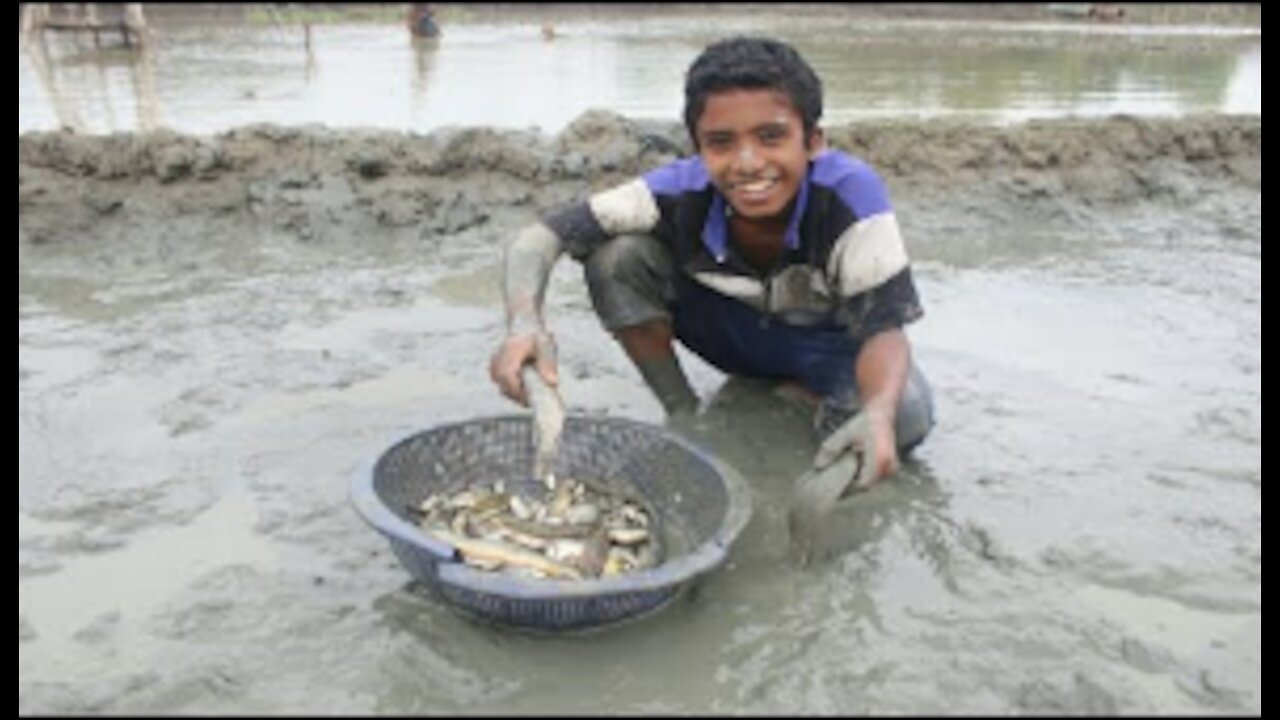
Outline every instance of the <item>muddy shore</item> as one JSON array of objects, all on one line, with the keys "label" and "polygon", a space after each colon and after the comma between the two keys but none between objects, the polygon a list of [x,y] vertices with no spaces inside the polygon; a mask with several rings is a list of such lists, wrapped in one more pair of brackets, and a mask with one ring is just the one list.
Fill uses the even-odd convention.
[{"label": "muddy shore", "polygon": [[[916,266],[927,314],[912,339],[936,389],[941,425],[902,474],[848,519],[854,550],[824,572],[801,574],[783,558],[787,485],[812,455],[806,424],[758,398],[719,398],[730,421],[710,447],[749,476],[758,510],[728,566],[687,599],[644,624],[585,642],[526,638],[477,627],[403,589],[406,575],[347,500],[349,474],[392,439],[446,421],[514,411],[489,385],[484,364],[501,331],[497,260],[509,233],[538,214],[687,152],[683,128],[591,111],[554,136],[470,126],[421,134],[255,125],[218,135],[29,133],[19,136],[20,456],[20,713],[536,714],[571,713],[1260,713],[1261,268],[1260,117],[1041,121],[1005,129],[951,122],[873,122],[827,128],[831,144],[868,160],[886,179]],[[574,266],[563,262],[552,279],[548,316],[561,341],[566,400],[577,410],[662,422],[660,410],[593,316]],[[719,393],[724,377],[691,363],[692,382],[704,397]]]},{"label": "muddy shore", "polygon": [[[60,132],[29,133],[19,137],[19,259],[33,247],[49,253],[107,248],[117,255],[130,246],[138,257],[161,256],[160,247],[210,246],[211,233],[228,232],[239,238],[246,225],[300,241],[337,244],[435,242],[452,233],[509,228],[594,189],[604,188],[688,152],[684,130],[676,123],[635,122],[608,112],[592,111],[555,136],[480,128],[448,129],[427,134],[254,126],[206,138],[161,132],[99,137]],[[862,157],[879,170],[901,202],[946,196],[977,208],[983,222],[1000,221],[1000,213],[1059,207],[1063,202],[1121,204],[1148,200],[1181,203],[1207,185],[1260,191],[1260,118],[1206,116],[1172,120],[1115,117],[1102,121],[1044,121],[1003,129],[944,122],[880,122],[828,128],[829,145]]]}]

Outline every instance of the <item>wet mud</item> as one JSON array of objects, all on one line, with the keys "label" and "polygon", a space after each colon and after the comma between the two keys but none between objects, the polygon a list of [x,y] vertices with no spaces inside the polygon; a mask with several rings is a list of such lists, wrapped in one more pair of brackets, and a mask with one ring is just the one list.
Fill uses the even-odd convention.
[{"label": "wet mud", "polygon": [[[539,214],[688,152],[682,127],[591,111],[554,136],[473,126],[416,134],[256,125],[217,135],[29,133],[19,136],[20,454],[20,712],[200,713],[891,712],[1032,713],[1260,712],[1260,117],[1043,121],[1002,128],[943,121],[862,123],[828,128],[829,144],[867,159],[886,179],[916,267],[927,318],[911,329],[916,355],[936,389],[940,425],[897,477],[846,511],[846,553],[814,570],[790,567],[785,558],[785,495],[814,449],[803,412],[685,356],[695,388],[711,401],[698,441],[742,470],[754,488],[756,513],[728,565],[663,614],[595,639],[526,638],[475,625],[411,591],[384,541],[357,518],[346,497],[351,472],[398,438],[438,423],[514,411],[488,382],[486,361],[502,330],[497,268],[503,242]],[[560,343],[562,391],[570,409],[662,422],[659,406],[592,315],[577,265],[564,260],[553,275],[548,320]]]}]

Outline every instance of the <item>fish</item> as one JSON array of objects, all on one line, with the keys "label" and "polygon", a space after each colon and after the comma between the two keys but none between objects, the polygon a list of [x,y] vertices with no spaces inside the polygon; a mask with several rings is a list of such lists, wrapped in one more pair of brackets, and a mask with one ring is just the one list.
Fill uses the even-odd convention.
[{"label": "fish", "polygon": [[440,528],[434,528],[427,531],[443,542],[454,547],[464,561],[499,562],[505,567],[524,568],[545,574],[550,577],[569,579],[583,579],[583,574],[571,565],[553,560],[541,554],[503,542],[473,538]]},{"label": "fish", "polygon": [[432,494],[416,506],[406,507],[419,515],[419,526],[425,532],[453,546],[462,562],[485,571],[522,571],[544,578],[577,579],[628,572],[656,565],[661,552],[657,539],[657,519],[646,501],[619,484],[565,477],[543,492],[505,492],[508,486],[501,479],[489,485],[476,482],[449,492]]},{"label": "fish", "polygon": [[610,541],[615,544],[627,546],[637,545],[648,540],[650,536],[649,530],[642,528],[634,528],[618,527],[607,530],[607,536]]},{"label": "fish", "polygon": [[507,529],[517,532],[549,539],[566,538],[582,538],[592,534],[594,530],[598,527],[598,523],[564,523],[557,525],[545,524],[508,516],[499,518],[498,522]]},{"label": "fish", "polygon": [[531,363],[522,368],[521,375],[534,415],[533,429],[535,453],[534,468],[534,477],[541,479],[545,478],[549,487],[554,487],[554,476],[552,470],[566,417],[565,406],[558,392],[544,380]]}]

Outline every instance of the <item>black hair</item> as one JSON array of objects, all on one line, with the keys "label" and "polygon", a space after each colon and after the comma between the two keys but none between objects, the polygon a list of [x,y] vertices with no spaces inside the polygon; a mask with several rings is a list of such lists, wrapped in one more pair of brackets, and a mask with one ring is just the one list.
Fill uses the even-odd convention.
[{"label": "black hair", "polygon": [[730,89],[773,89],[786,94],[802,118],[806,137],[814,130],[822,113],[822,84],[815,72],[792,46],[776,40],[757,37],[735,37],[709,45],[692,63],[686,75],[684,121],[695,148],[698,144],[695,134],[696,124],[704,109],[708,95]]}]

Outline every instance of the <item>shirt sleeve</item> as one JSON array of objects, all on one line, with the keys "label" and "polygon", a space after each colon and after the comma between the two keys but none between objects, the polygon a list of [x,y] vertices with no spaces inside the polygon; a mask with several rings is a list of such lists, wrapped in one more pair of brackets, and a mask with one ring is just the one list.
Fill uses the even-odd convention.
[{"label": "shirt sleeve", "polygon": [[591,196],[588,200],[574,204],[550,214],[543,221],[559,237],[564,248],[575,259],[582,260],[596,248],[610,239],[625,234],[650,234],[658,223],[660,214],[654,195],[642,177]]},{"label": "shirt sleeve", "polygon": [[840,317],[855,338],[863,340],[883,330],[901,327],[920,318],[923,312],[911,272],[910,263],[895,215],[884,186],[878,176],[866,164],[858,164],[835,183],[837,192],[854,213],[855,219],[836,240],[828,260],[827,272],[830,283],[840,297]]},{"label": "shirt sleeve", "polygon": [[839,311],[839,316],[855,339],[863,341],[881,331],[902,327],[921,318],[923,312],[909,265],[881,284],[845,299]]}]

